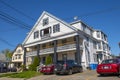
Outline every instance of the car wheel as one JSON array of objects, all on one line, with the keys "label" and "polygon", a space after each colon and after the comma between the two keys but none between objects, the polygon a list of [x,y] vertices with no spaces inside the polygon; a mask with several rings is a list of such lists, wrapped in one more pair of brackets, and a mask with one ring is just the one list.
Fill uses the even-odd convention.
[{"label": "car wheel", "polygon": [[104,74],[100,74],[100,76],[104,76]]},{"label": "car wheel", "polygon": [[70,69],[68,74],[71,75],[72,73],[72,69]]},{"label": "car wheel", "polygon": [[79,68],[79,72],[83,72],[83,69],[81,68]]},{"label": "car wheel", "polygon": [[59,75],[61,73],[56,73],[54,74]]}]

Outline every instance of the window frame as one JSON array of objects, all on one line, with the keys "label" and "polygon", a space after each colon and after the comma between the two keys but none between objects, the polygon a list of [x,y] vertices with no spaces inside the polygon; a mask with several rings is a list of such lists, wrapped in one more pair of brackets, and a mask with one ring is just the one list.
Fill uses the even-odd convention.
[{"label": "window frame", "polygon": [[44,18],[43,21],[42,25],[44,26],[49,24],[49,18],[47,17],[48,18]]},{"label": "window frame", "polygon": [[39,31],[35,31],[34,34],[33,38],[34,36],[34,40],[35,39],[39,38]]},{"label": "window frame", "polygon": [[59,23],[54,25],[53,26],[53,33],[60,32],[60,24]]}]

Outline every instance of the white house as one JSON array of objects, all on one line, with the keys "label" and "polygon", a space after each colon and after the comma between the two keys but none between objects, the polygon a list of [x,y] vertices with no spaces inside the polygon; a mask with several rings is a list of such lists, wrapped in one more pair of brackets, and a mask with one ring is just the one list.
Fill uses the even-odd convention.
[{"label": "white house", "polygon": [[13,52],[12,59],[13,66],[19,68],[22,64],[23,66],[24,56],[24,49],[22,45],[23,44],[19,44],[15,49]]},{"label": "white house", "polygon": [[[102,60],[106,58],[109,58],[110,51],[109,46],[107,40],[107,36],[101,31],[96,30],[86,25],[86,24],[79,20],[71,23],[70,24],[54,16],[49,13],[44,11],[25,39],[23,43],[24,47],[24,55],[25,53],[24,59],[25,57],[24,63],[27,66],[33,62],[34,58],[34,56],[39,56],[42,63],[44,63],[47,55],[51,55],[52,59],[53,57],[53,62],[56,63],[58,59],[59,60],[71,59],[76,61],[76,62],[80,64],[85,68],[89,67],[94,64],[96,64]],[[98,36],[98,31],[100,35],[100,39]],[[101,37],[104,36],[104,39]]]}]

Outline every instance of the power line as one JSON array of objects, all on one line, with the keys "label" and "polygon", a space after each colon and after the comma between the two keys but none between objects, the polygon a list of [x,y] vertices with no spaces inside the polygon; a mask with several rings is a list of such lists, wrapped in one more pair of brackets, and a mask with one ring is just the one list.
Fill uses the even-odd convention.
[{"label": "power line", "polygon": [[1,33],[6,32],[4,33],[11,31],[15,31],[20,29],[17,28],[14,28],[10,29],[0,30],[0,32],[3,32]]},{"label": "power line", "polygon": [[[120,6],[115,6],[117,7],[114,7],[102,10],[94,12],[83,14],[77,16],[78,18],[83,17],[91,16],[101,14],[111,12],[117,10],[119,10],[120,8]],[[64,18],[64,20],[66,20],[73,19],[74,15],[73,17]]]},{"label": "power line", "polygon": [[18,13],[26,17],[27,18],[32,19],[30,20],[37,21],[35,19],[30,16],[27,15],[21,11],[15,8],[9,4],[1,0],[0,1],[2,3],[8,7],[12,9]]},{"label": "power line", "polygon": [[1,41],[6,44],[12,47],[14,47],[16,46],[12,44],[5,40],[1,38],[0,37],[0,41]]},{"label": "power line", "polygon": [[4,12],[0,11],[0,18],[5,21],[12,24],[16,25],[21,28],[29,30],[32,28],[30,28],[31,26],[13,17]]}]

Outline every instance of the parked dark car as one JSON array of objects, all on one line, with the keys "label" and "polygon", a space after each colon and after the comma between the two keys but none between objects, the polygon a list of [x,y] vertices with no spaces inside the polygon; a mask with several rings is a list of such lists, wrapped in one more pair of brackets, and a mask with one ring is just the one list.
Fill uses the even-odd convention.
[{"label": "parked dark car", "polygon": [[103,60],[102,63],[97,66],[97,73],[101,75],[110,74],[120,74],[120,59],[105,59],[107,60]]},{"label": "parked dark car", "polygon": [[51,65],[45,65],[41,67],[40,72],[44,74],[49,74],[54,73],[54,64],[49,64]]},{"label": "parked dark car", "polygon": [[73,60],[68,60],[66,61],[58,61],[56,65],[55,66],[55,70],[54,68],[55,74],[71,74],[77,72],[82,72],[83,70],[82,66],[78,64]]}]

